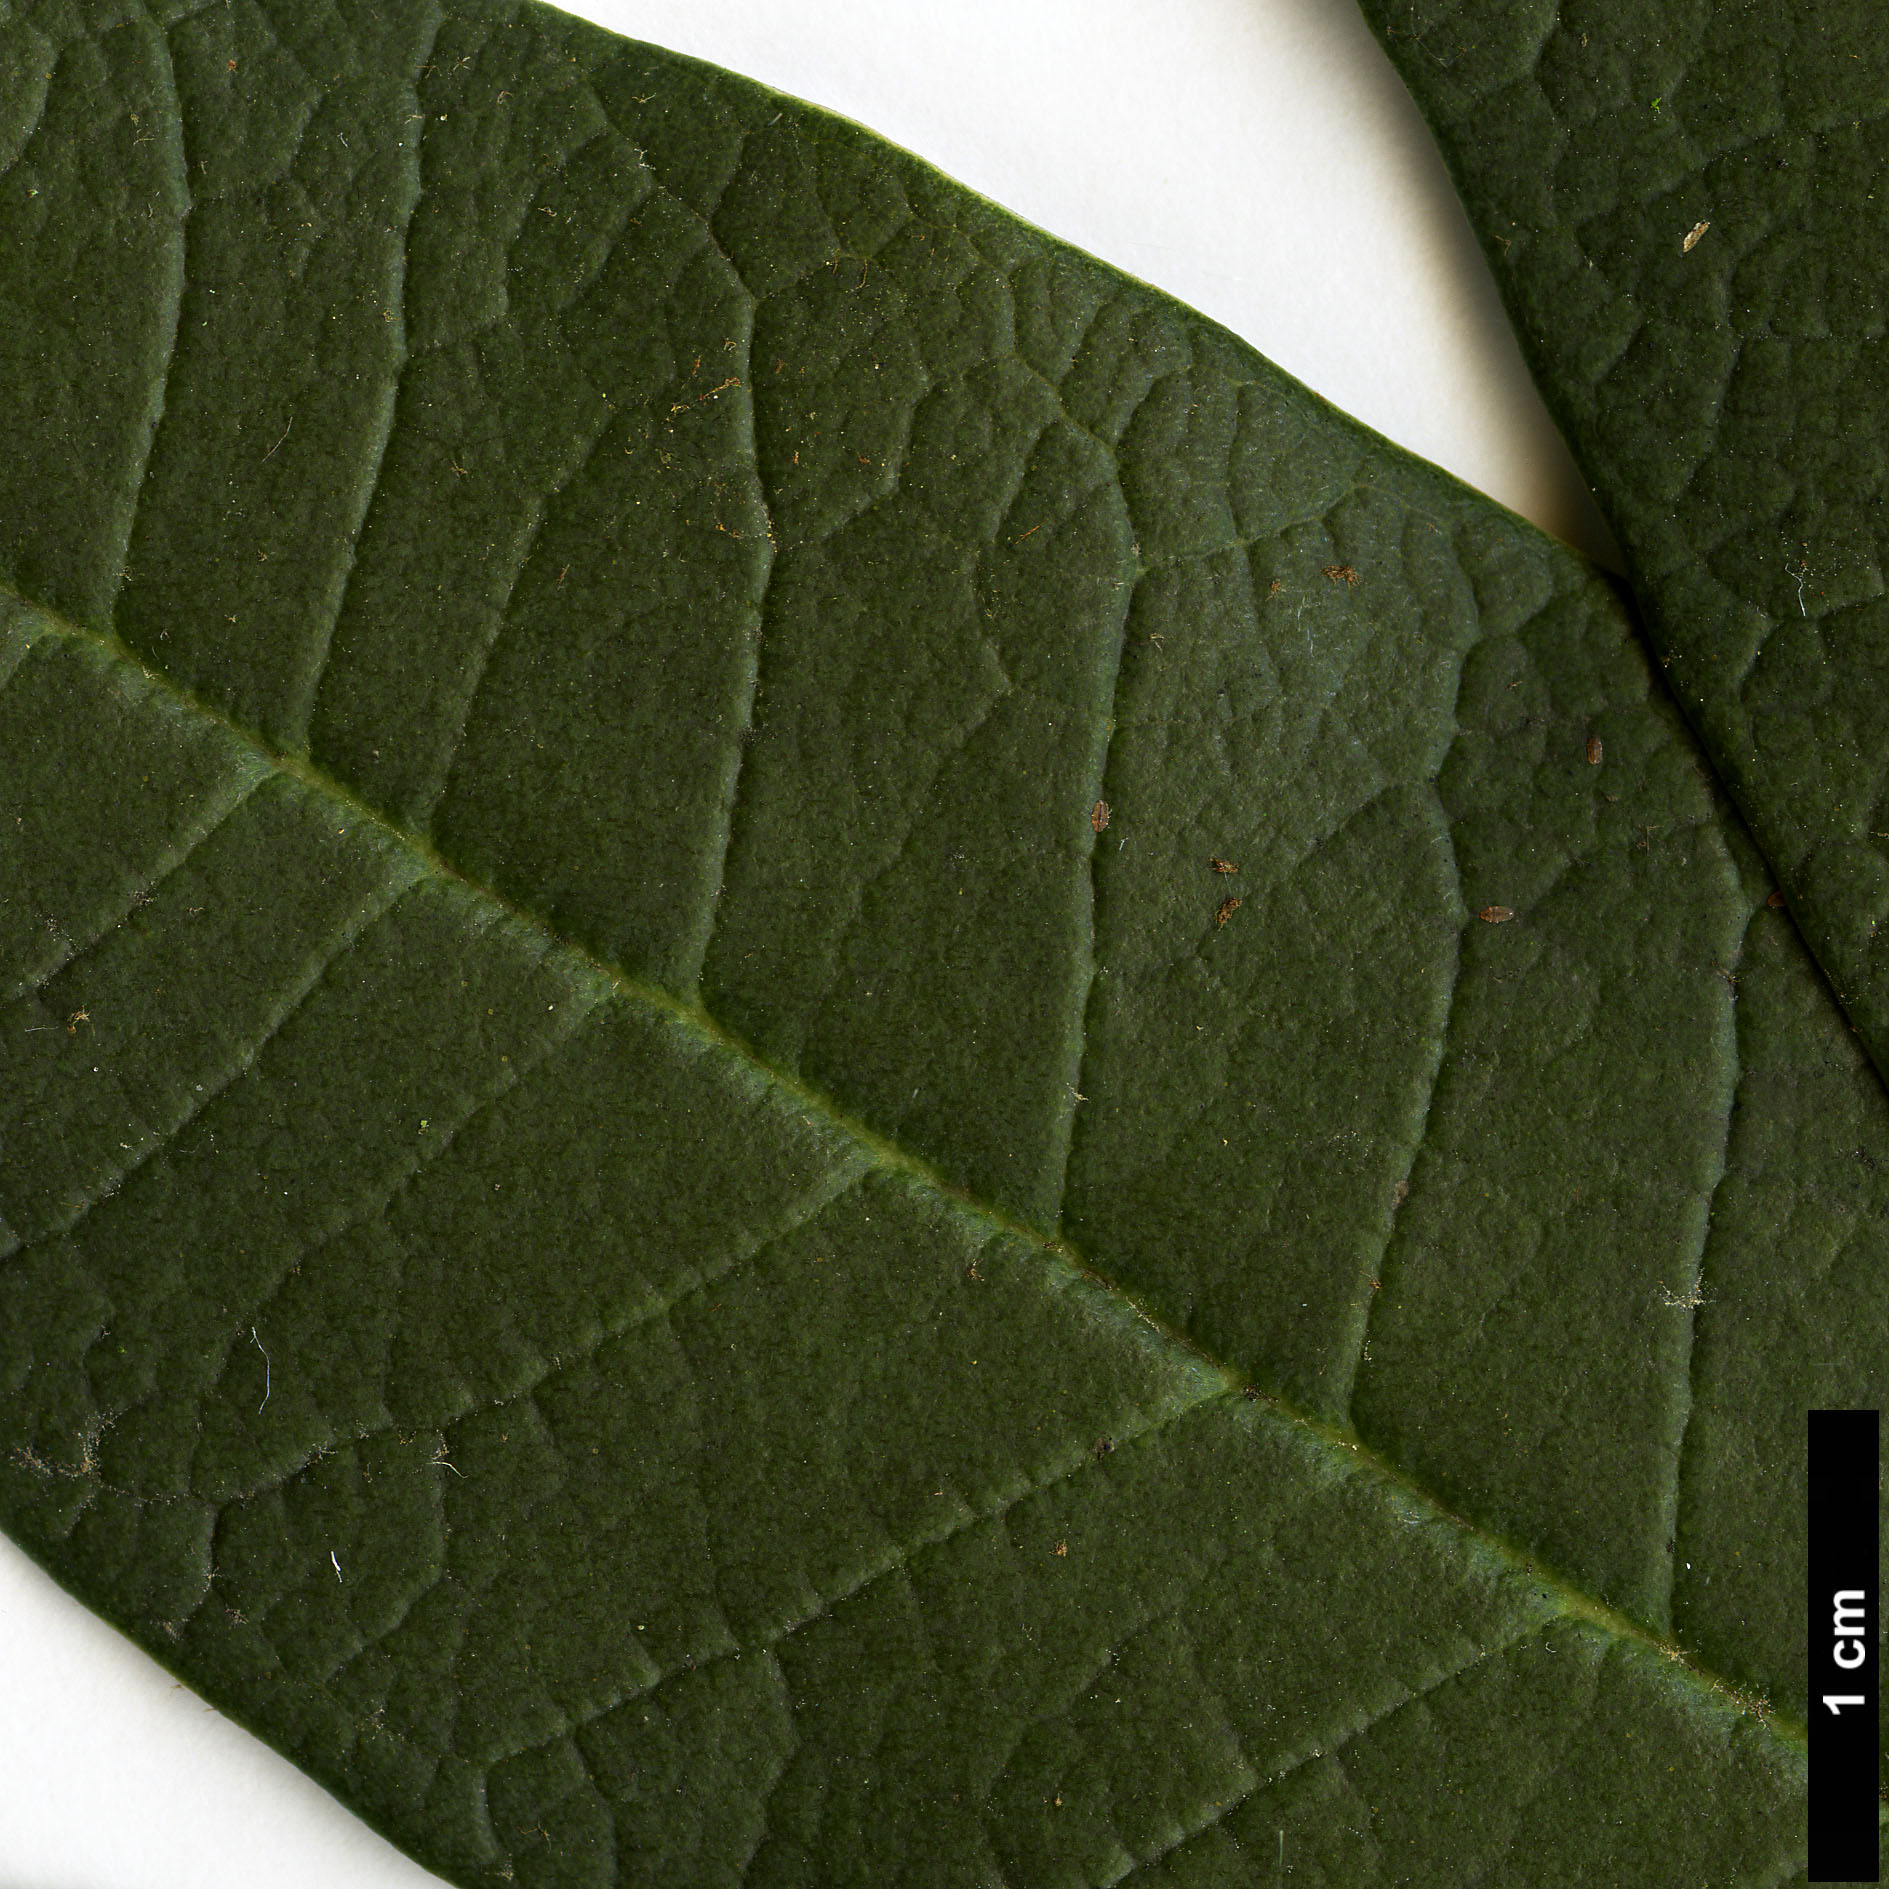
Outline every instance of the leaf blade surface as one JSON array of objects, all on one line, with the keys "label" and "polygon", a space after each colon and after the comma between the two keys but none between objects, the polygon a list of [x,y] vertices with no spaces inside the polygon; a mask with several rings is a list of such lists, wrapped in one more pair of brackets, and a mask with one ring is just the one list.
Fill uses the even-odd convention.
[{"label": "leaf blade surface", "polygon": [[1662,670],[1788,892],[1799,921],[1880,1068],[1889,1045],[1875,938],[1883,892],[1875,809],[1882,758],[1878,499],[1885,388],[1876,331],[1882,286],[1875,239],[1884,106],[1879,37],[1868,9],[1824,9],[1809,23],[1783,5],[1749,8],[1732,23],[1703,8],[1653,14],[1616,4],[1547,15],[1469,5],[1418,14],[1371,2],[1363,10],[1437,134],[1538,383],[1619,536]]},{"label": "leaf blade surface", "polygon": [[[430,114],[381,402],[292,411],[326,448],[352,440],[336,492],[301,507],[272,497],[271,375],[238,382],[242,424],[199,434],[212,344],[185,320],[143,471],[141,407],[121,427],[145,546],[110,623],[71,580],[31,577],[32,506],[17,511],[10,684],[19,832],[151,766],[167,773],[142,837],[110,869],[48,833],[19,930],[23,992],[10,1018],[62,1126],[9,1170],[10,1526],[74,1586],[451,1874],[1241,1880],[1286,1808],[1336,1870],[1382,1842],[1375,1820],[1459,1872],[1598,1840],[1592,1817],[1632,1726],[1680,1754],[1638,1801],[1623,1860],[1694,1794],[1723,1799],[1700,1856],[1730,1854],[1759,1881],[1788,1869],[1802,1759],[1669,1662],[1693,1320],[1711,1238],[1737,1045],[1729,1040],[1731,970],[1752,924],[1807,1030],[1822,996],[1605,585],[1530,532],[1325,410],[1247,350],[1151,294],[1021,229],[850,127],[541,14],[404,18],[403,68]],[[185,548],[214,447],[251,440],[215,554]],[[195,135],[233,141],[238,209],[265,225],[284,194],[216,105]],[[1423,1807],[1431,1775],[1479,1778],[1504,1808],[1471,1832]],[[232,942],[267,933],[286,874],[319,916],[262,939],[278,955],[230,979]],[[397,125],[358,172],[384,209],[417,173]],[[1396,1806],[1354,1796],[1339,1742],[1402,1781]],[[1694,1485],[1703,1525],[1738,1532],[1727,1470]],[[305,349],[306,324],[252,320],[244,345]],[[488,218],[525,257],[501,266],[472,239]],[[1736,1676],[1782,1690],[1788,1642]],[[1217,925],[1223,849],[1249,897]],[[1567,1765],[1568,1786],[1537,1806],[1538,1775]],[[1596,776],[1584,745],[1597,725],[1613,758]]]}]

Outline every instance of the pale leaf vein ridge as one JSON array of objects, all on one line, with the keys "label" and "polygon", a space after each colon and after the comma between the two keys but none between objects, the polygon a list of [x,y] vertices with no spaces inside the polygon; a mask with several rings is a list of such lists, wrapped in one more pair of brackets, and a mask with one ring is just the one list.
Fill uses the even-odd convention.
[{"label": "pale leaf vein ridge", "polygon": [[[346,541],[342,569],[332,599],[315,631],[315,640],[305,677],[294,682],[294,696],[284,715],[285,745],[305,748],[317,698],[359,559],[359,549],[380,484],[397,422],[400,399],[411,354],[407,333],[406,309],[412,228],[423,190],[421,155],[424,126],[409,140],[399,139],[400,148],[411,153],[411,184],[404,211],[399,248],[393,273],[391,313],[397,359],[385,397],[358,508]],[[446,16],[435,0],[430,25],[408,89],[414,120],[424,120],[418,106],[418,80],[430,57]]]},{"label": "pale leaf vein ridge", "polygon": [[[815,1608],[758,1639],[662,1670],[649,1683],[631,1688],[575,1718],[558,1731],[515,1750],[497,1754],[489,1761],[494,1764],[544,1749],[579,1732],[628,1702],[645,1698],[676,1681],[728,1660],[770,1652],[888,1579],[902,1574],[920,1557],[938,1551],[968,1531],[1002,1520],[1012,1511],[1096,1469],[1101,1460],[1086,1446],[985,1508],[960,1514],[944,1527],[905,1544],[895,1544],[874,1565],[844,1587],[823,1598]],[[1118,1450],[1150,1442],[1186,1418],[1235,1399],[1236,1393],[1222,1390],[1165,1411],[1116,1440]]]},{"label": "pale leaf vein ridge", "polygon": [[235,815],[267,775],[260,768],[238,781],[235,796],[214,806],[211,819],[196,824],[160,855],[153,871],[111,904],[106,917],[85,939],[76,942],[16,987],[9,1002],[16,1003],[37,995],[56,978],[80,963],[112,934],[136,908],[148,901],[168,880],[187,865]]},{"label": "pale leaf vein ridge", "polygon": [[[1676,1396],[1679,1404],[1677,1430],[1672,1451],[1672,1467],[1657,1518],[1660,1542],[1655,1544],[1661,1570],[1660,1619],[1667,1632],[1672,1631],[1672,1601],[1679,1561],[1678,1542],[1680,1504],[1685,1450],[1695,1406],[1694,1371],[1699,1310],[1705,1299],[1706,1262],[1711,1246],[1718,1195],[1731,1169],[1730,1153],[1742,1070],[1737,995],[1734,983],[1726,1006],[1729,1037],[1722,1135],[1717,1166],[1699,1218],[1697,1248],[1676,1293],[1668,1291],[1668,1301],[1686,1312]],[[1749,916],[1726,976],[1735,979],[1756,910]],[[1660,1543],[1671,1543],[1671,1552],[1660,1552]]]},{"label": "pale leaf vein ridge", "polygon": [[372,899],[340,926],[294,984],[271,1008],[257,1037],[241,1045],[222,1071],[192,1097],[184,1112],[132,1159],[93,1188],[86,1199],[65,1214],[45,1224],[14,1251],[16,1255],[69,1233],[103,1202],[116,1194],[130,1177],[166,1149],[205,1109],[251,1068],[262,1051],[278,1035],[317,988],[326,974],[414,881],[418,873],[397,871],[389,876]]},{"label": "pale leaf vein ridge", "polygon": [[161,52],[169,109],[159,114],[174,138],[178,187],[184,200],[175,235],[175,266],[167,281],[168,331],[153,390],[148,417],[129,477],[123,517],[111,563],[111,589],[103,600],[105,622],[114,621],[117,601],[129,576],[128,563],[135,525],[147,481],[150,458],[166,410],[171,376],[176,363],[186,278],[188,226],[192,209],[183,128],[183,115],[168,35],[162,25],[147,13],[153,38]]},{"label": "pale leaf vein ridge", "polygon": [[1110,1889],[1186,1846],[1220,1824],[1249,1798],[1272,1788],[1310,1764],[1338,1755],[1402,1712],[1475,1669],[1510,1652],[1544,1631],[1546,1622],[1531,1621],[1411,1689],[1340,1736],[1335,1744],[1314,1748],[1276,1772],[1253,1782],[1215,1810],[1214,1814],[1151,1855],[1137,1860],[1131,1869],[1111,1880]]}]

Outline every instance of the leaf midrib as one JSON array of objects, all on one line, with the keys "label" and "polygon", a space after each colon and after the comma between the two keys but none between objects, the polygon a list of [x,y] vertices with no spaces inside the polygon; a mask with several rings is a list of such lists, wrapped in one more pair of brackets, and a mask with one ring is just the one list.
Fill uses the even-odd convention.
[{"label": "leaf midrib", "polygon": [[22,626],[29,644],[47,632],[93,650],[138,675],[177,706],[215,725],[263,765],[329,800],[415,858],[424,870],[457,885],[585,965],[621,996],[698,1035],[859,1146],[873,1161],[978,1219],[998,1234],[1022,1240],[1113,1298],[1195,1366],[1202,1366],[1352,1474],[1375,1477],[1472,1540],[1553,1599],[1564,1616],[1588,1623],[1623,1644],[1667,1660],[1686,1687],[1757,1719],[1765,1734],[1800,1758],[1807,1753],[1807,1728],[1799,1718],[1753,1698],[1679,1645],[1588,1592],[1536,1556],[1450,1507],[1439,1495],[1363,1441],[1353,1430],[1301,1409],[1274,1391],[1249,1385],[1230,1363],[1151,1309],[1064,1237],[1049,1234],[951,1181],[931,1164],[852,1116],[821,1090],[772,1063],[696,1001],[685,1000],[622,969],[493,886],[459,868],[425,837],[409,831],[304,756],[286,752],[144,660],[114,633],[77,623],[9,585],[0,584],[0,597],[14,600],[38,621]]}]

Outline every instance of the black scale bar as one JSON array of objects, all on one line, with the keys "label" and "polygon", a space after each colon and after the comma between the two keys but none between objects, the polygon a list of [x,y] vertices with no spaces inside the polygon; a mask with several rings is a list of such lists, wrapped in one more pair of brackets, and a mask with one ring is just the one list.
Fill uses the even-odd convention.
[{"label": "black scale bar", "polygon": [[1879,1811],[1879,1413],[1874,1410],[1815,1410],[1808,1413],[1809,1584],[1809,1874],[1812,1882],[1874,1883],[1880,1880]]}]

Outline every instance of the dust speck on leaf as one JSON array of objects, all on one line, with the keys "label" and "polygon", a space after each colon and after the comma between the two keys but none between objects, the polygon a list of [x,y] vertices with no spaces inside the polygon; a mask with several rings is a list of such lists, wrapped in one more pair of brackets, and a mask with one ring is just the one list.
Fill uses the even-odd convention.
[{"label": "dust speck on leaf", "polygon": [[1711,1302],[1695,1283],[1683,1293],[1675,1293],[1662,1283],[1659,1288],[1660,1301],[1667,1309],[1696,1309]]},{"label": "dust speck on leaf", "polygon": [[1355,585],[1359,580],[1359,573],[1349,565],[1335,564],[1322,567],[1322,575],[1335,582],[1342,582],[1348,585]]}]

